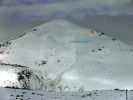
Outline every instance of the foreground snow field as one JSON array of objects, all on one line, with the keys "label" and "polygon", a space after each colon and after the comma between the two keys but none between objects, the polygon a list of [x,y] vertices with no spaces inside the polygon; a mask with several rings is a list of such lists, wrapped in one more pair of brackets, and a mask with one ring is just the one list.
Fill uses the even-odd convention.
[{"label": "foreground snow field", "polygon": [[[47,92],[35,91],[29,90],[13,89],[5,89],[1,88],[0,90],[0,94],[1,100],[127,100],[128,97],[130,98],[128,100],[132,100],[131,97],[132,91],[120,90],[108,90],[104,91],[104,90],[99,91],[95,91],[79,92],[71,92],[73,91],[69,92]],[[5,95],[2,95],[3,94]]]},{"label": "foreground snow field", "polygon": [[[133,89],[133,82],[132,78],[133,72],[133,47],[130,46],[114,38],[107,37],[105,33],[96,32],[96,31],[80,27],[72,23],[65,20],[54,20],[43,25],[39,26],[27,31],[20,36],[8,41],[4,44],[0,44],[0,63],[1,61],[0,68],[1,74],[0,79],[0,85],[3,87],[17,87],[27,89],[39,90],[48,91],[79,91],[100,90],[113,89],[117,88],[124,89]],[[4,73],[5,78],[1,77]]]}]

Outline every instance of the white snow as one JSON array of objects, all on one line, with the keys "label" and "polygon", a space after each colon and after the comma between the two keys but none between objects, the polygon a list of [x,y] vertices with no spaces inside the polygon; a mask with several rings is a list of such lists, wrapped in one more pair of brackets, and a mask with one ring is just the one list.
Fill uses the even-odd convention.
[{"label": "white snow", "polygon": [[[99,91],[95,91],[79,92],[71,92],[73,91],[69,92],[49,92],[35,91],[29,90],[13,89],[6,89],[0,88],[0,97],[4,97],[2,99],[0,98],[2,100],[126,100],[126,90],[119,91],[119,90],[114,91],[114,90]],[[130,95],[133,93],[129,93]],[[1,94],[6,93],[3,95]],[[131,95],[130,98],[132,97]],[[129,92],[131,92],[130,90]]]},{"label": "white snow", "polygon": [[[133,62],[132,63],[133,55],[133,47],[115,39],[108,37],[104,34],[99,32],[92,32],[92,30],[80,27],[72,23],[65,20],[54,20],[45,24],[34,28],[28,31],[26,31],[24,35],[16,38],[10,41],[6,42],[6,44],[0,48],[0,52],[4,51],[4,53],[0,55],[5,55],[1,60],[1,62],[8,65],[0,65],[1,66],[7,66],[11,70],[12,66],[15,70],[19,68],[14,65],[15,64],[22,66],[25,66],[26,70],[28,68],[31,73],[32,71],[32,76],[28,79],[15,83],[11,80],[14,84],[14,85],[22,88],[25,82],[30,85],[28,87],[34,90],[55,91],[79,91],[82,87],[85,91],[92,90],[102,90],[118,88],[123,89],[133,89],[132,85],[133,81],[132,82]],[[82,40],[87,40],[92,42],[90,43],[73,43],[70,41],[79,41]],[[25,78],[28,76],[24,75],[23,77]],[[21,67],[17,73],[21,70]]]}]

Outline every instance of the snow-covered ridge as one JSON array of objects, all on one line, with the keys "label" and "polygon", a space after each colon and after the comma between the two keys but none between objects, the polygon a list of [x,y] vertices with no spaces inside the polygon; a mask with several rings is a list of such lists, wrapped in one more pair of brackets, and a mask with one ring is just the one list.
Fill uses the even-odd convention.
[{"label": "snow-covered ridge", "polygon": [[[27,31],[20,36],[5,43],[0,45],[0,59],[2,67],[6,66],[10,71],[13,65],[15,69],[19,68],[15,66],[25,66],[26,69],[28,69],[28,78],[26,72],[22,70],[16,72],[20,74],[14,74],[18,76],[17,81],[17,85],[13,82],[14,86],[17,86],[23,88],[36,90],[53,91],[79,91],[100,89],[110,89],[119,88],[124,89],[128,87],[132,88],[131,84],[133,80],[127,80],[130,76],[124,74],[128,71],[131,75],[133,70],[132,66],[133,64],[132,60],[133,56],[133,47],[130,46],[114,38],[107,37],[106,34],[82,28],[72,23],[65,20],[55,20],[39,26]],[[73,43],[70,41],[79,41],[82,40],[87,40],[92,42],[90,43]],[[6,83],[8,82],[4,80],[2,84]],[[13,73],[13,71],[10,72]],[[11,84],[6,84],[9,85]]]}]

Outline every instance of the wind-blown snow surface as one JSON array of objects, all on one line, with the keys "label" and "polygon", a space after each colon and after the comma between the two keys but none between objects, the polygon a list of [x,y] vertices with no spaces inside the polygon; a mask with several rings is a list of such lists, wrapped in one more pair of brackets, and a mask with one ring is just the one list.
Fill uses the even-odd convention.
[{"label": "wind-blown snow surface", "polygon": [[14,74],[14,79],[10,79],[7,85],[8,80],[1,81],[2,86],[12,86],[29,89],[49,91],[79,91],[101,89],[111,89],[118,88],[125,89],[125,88],[129,89],[133,89],[132,85],[133,81],[132,82],[133,62],[132,63],[133,55],[133,47],[130,46],[119,41],[114,38],[107,37],[104,33],[100,33],[90,30],[82,28],[70,22],[63,20],[55,20],[50,22],[32,29],[24,33],[20,36],[1,45],[0,52],[1,68],[7,67],[8,73]]},{"label": "wind-blown snow surface", "polygon": [[[5,88],[7,89],[0,88],[0,97],[4,97],[5,98],[0,98],[0,100],[126,100],[127,95],[126,94],[127,91],[125,90],[115,90],[115,91],[113,90],[99,91],[95,91],[79,92],[71,92],[73,91],[69,92],[47,92],[37,91],[29,90],[13,89],[9,89]],[[128,91],[130,95],[132,94],[132,91]],[[4,94],[4,95],[1,94],[5,93]],[[128,96],[131,97],[132,97],[132,96]]]}]

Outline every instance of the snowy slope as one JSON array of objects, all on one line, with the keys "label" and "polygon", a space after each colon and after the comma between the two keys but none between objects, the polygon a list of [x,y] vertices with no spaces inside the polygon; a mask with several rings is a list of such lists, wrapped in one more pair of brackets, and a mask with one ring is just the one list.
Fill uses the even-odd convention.
[{"label": "snowy slope", "polygon": [[[106,34],[82,28],[70,22],[63,20],[55,20],[40,26],[34,28],[24,33],[20,36],[3,44],[1,44],[0,49],[1,55],[0,53],[1,66],[7,66],[11,71],[11,65],[17,70],[17,66],[26,68],[28,70],[20,71],[22,70],[17,71],[16,78],[17,83],[12,81],[14,85],[22,88],[38,90],[51,91],[77,91],[103,89],[112,89],[116,88],[127,89],[133,89],[132,85],[133,81],[130,79],[132,78],[133,66],[132,57],[133,59],[133,47],[130,46],[124,43],[106,36]],[[7,80],[3,81],[3,83],[7,83]]]}]

